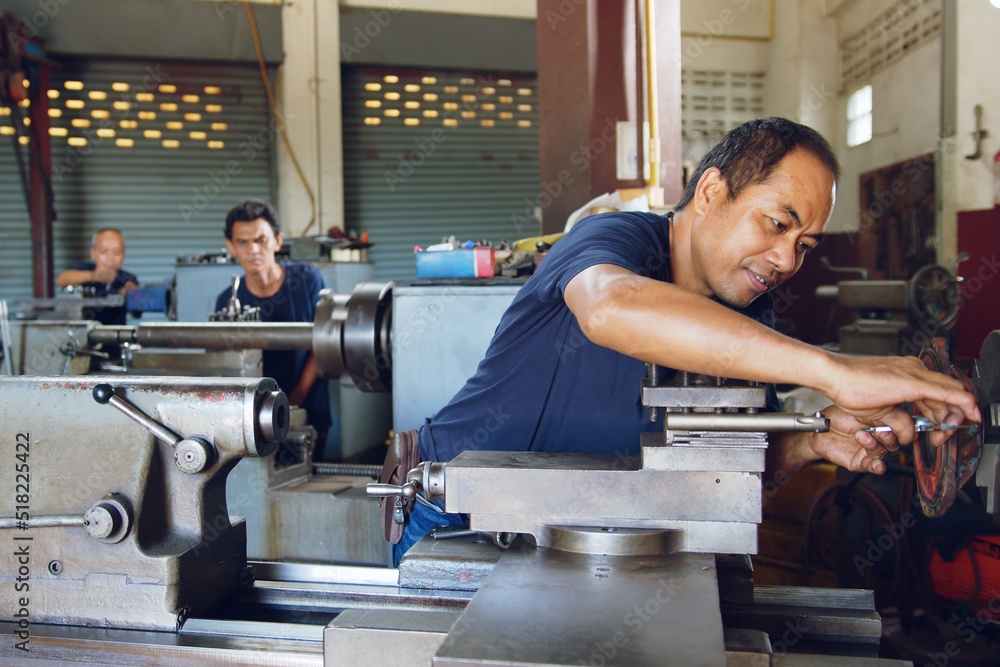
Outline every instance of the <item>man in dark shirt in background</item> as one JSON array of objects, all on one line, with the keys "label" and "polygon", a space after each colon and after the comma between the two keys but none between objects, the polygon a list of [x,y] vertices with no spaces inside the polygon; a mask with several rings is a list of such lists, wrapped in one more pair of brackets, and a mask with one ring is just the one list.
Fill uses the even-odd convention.
[{"label": "man in dark shirt in background", "polygon": [[[93,235],[90,249],[91,261],[78,263],[59,275],[56,282],[59,287],[82,286],[89,292],[85,296],[104,297],[119,294],[124,296],[137,287],[139,282],[135,275],[122,269],[125,253],[124,237],[119,230],[112,228],[102,228]],[[106,325],[126,325],[126,310],[124,306],[96,308],[94,312],[95,319]]]},{"label": "man in dark shirt in background", "polygon": [[[226,245],[246,273],[239,286],[237,297],[242,305],[260,308],[261,320],[268,322],[313,322],[320,291],[324,288],[324,281],[318,270],[310,264],[277,262],[275,256],[283,241],[276,211],[269,203],[254,199],[247,199],[237,204],[227,215],[225,229]],[[318,378],[314,357],[310,350],[265,350],[263,354],[263,375],[274,378],[288,397],[289,403],[306,409],[309,422],[318,432],[317,442],[321,447],[332,422],[329,404],[328,381]],[[232,295],[231,286],[217,297],[216,310],[224,310]]]}]

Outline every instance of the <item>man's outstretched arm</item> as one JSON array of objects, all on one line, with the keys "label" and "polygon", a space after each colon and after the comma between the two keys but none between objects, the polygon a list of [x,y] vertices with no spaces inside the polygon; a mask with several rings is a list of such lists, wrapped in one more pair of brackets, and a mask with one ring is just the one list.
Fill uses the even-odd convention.
[{"label": "man's outstretched arm", "polygon": [[[564,289],[564,298],[586,336],[594,343],[645,361],[681,370],[731,378],[803,385],[828,396],[848,416],[865,424],[892,425],[904,443],[912,440],[912,422],[907,414],[895,406],[908,401],[921,413],[936,422],[980,421],[981,417],[974,397],[955,379],[926,370],[915,357],[875,357],[858,359],[834,353],[791,339],[710,299],[668,283],[645,278],[615,265],[597,265],[578,273]],[[934,435],[943,441],[948,435],[940,431]]]}]

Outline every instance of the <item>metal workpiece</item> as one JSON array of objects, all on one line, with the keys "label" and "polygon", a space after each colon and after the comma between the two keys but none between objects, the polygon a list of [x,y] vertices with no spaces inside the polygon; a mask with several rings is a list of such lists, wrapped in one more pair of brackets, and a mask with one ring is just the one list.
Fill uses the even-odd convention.
[{"label": "metal workpiece", "polygon": [[717,431],[750,432],[809,432],[822,433],[830,431],[830,420],[820,415],[811,415],[796,413],[719,413],[697,412],[666,412],[663,418],[665,429],[674,430],[699,431],[713,430]]},{"label": "metal workpiece", "polygon": [[983,444],[982,457],[976,472],[976,486],[983,488],[984,509],[993,516],[1000,515],[1000,489],[998,483],[1000,479],[1000,447],[995,443]]},{"label": "metal workpiece", "polygon": [[422,537],[408,550],[399,563],[398,572],[398,585],[407,588],[461,591],[477,591],[489,575],[504,552],[496,547],[487,536],[471,531],[467,533],[446,539],[437,539],[431,534]]},{"label": "metal workpiece", "polygon": [[642,453],[643,468],[647,470],[688,471],[730,471],[737,470],[755,473],[763,473],[765,468],[765,447],[752,448],[723,446],[719,447],[701,446],[697,447],[669,446],[643,446]]},{"label": "metal workpiece", "polygon": [[627,665],[637,667],[669,664],[715,666],[726,665],[714,556],[697,554],[637,557],[595,556],[533,548],[517,543],[504,555],[452,628],[437,652],[433,665],[440,666],[473,665]]},{"label": "metal workpiece", "polygon": [[643,405],[671,408],[762,408],[766,406],[766,389],[762,386],[714,386],[692,385],[683,386],[671,385],[652,386],[648,378],[643,378],[641,390],[641,400]]},{"label": "metal workpiece", "polygon": [[[9,494],[0,500],[0,518],[16,521],[11,537],[30,551],[30,564],[19,563],[13,549],[0,554],[0,614],[9,618],[19,608],[15,580],[26,568],[30,577],[31,622],[174,631],[187,616],[210,606],[245,582],[246,536],[243,520],[231,520],[225,494],[225,477],[242,457],[264,456],[277,445],[263,437],[260,420],[261,407],[274,399],[277,388],[272,379],[154,378],[109,376],[61,377],[14,377],[0,380],[0,450],[14,465],[0,467],[0,482],[8,489],[24,488],[24,494]],[[185,435],[172,447],[131,417],[94,401],[94,388],[101,383],[113,386],[114,393],[169,433]],[[192,465],[204,467],[195,475],[178,466],[175,455],[186,452],[184,442],[210,442],[213,455]],[[72,525],[44,526],[45,517],[74,517]],[[60,563],[46,571],[36,563]]]}]

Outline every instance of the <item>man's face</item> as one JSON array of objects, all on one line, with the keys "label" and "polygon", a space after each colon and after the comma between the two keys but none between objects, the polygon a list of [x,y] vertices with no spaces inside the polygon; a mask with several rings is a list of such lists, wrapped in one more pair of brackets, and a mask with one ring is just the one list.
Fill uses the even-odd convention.
[{"label": "man's face", "polygon": [[227,247],[247,273],[260,273],[268,270],[275,265],[275,253],[280,249],[283,238],[282,234],[274,235],[271,225],[264,218],[259,218],[253,221],[233,223],[231,239],[226,239]]},{"label": "man's face", "polygon": [[710,197],[697,203],[701,214],[692,230],[692,268],[695,280],[695,290],[738,307],[745,307],[763,293],[774,290],[792,276],[800,268],[805,254],[821,241],[823,230],[832,210],[835,194],[835,184],[828,168],[809,151],[795,150],[783,158],[766,181],[746,187],[735,199],[728,199],[725,182],[717,173],[705,175],[718,181]]},{"label": "man's face", "polygon": [[119,271],[123,263],[125,252],[124,240],[120,234],[112,231],[104,231],[97,235],[96,242],[90,249],[90,254],[92,259],[98,267],[106,268],[115,272]]}]

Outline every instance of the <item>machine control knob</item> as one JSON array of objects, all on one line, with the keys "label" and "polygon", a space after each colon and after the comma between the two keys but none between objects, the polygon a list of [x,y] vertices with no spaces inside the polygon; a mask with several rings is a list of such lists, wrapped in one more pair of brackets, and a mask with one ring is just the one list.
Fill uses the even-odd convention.
[{"label": "machine control knob", "polygon": [[105,503],[100,503],[87,510],[84,516],[84,526],[87,533],[96,539],[105,539],[114,533],[120,526],[121,518],[113,508]]},{"label": "machine control knob", "polygon": [[116,494],[109,494],[90,507],[85,513],[83,519],[83,525],[88,535],[103,542],[116,543],[122,540],[128,532],[131,523],[129,506]]},{"label": "machine control knob", "polygon": [[203,438],[194,437],[184,439],[177,443],[174,454],[175,464],[184,472],[190,474],[200,473],[215,461],[215,448]]}]

